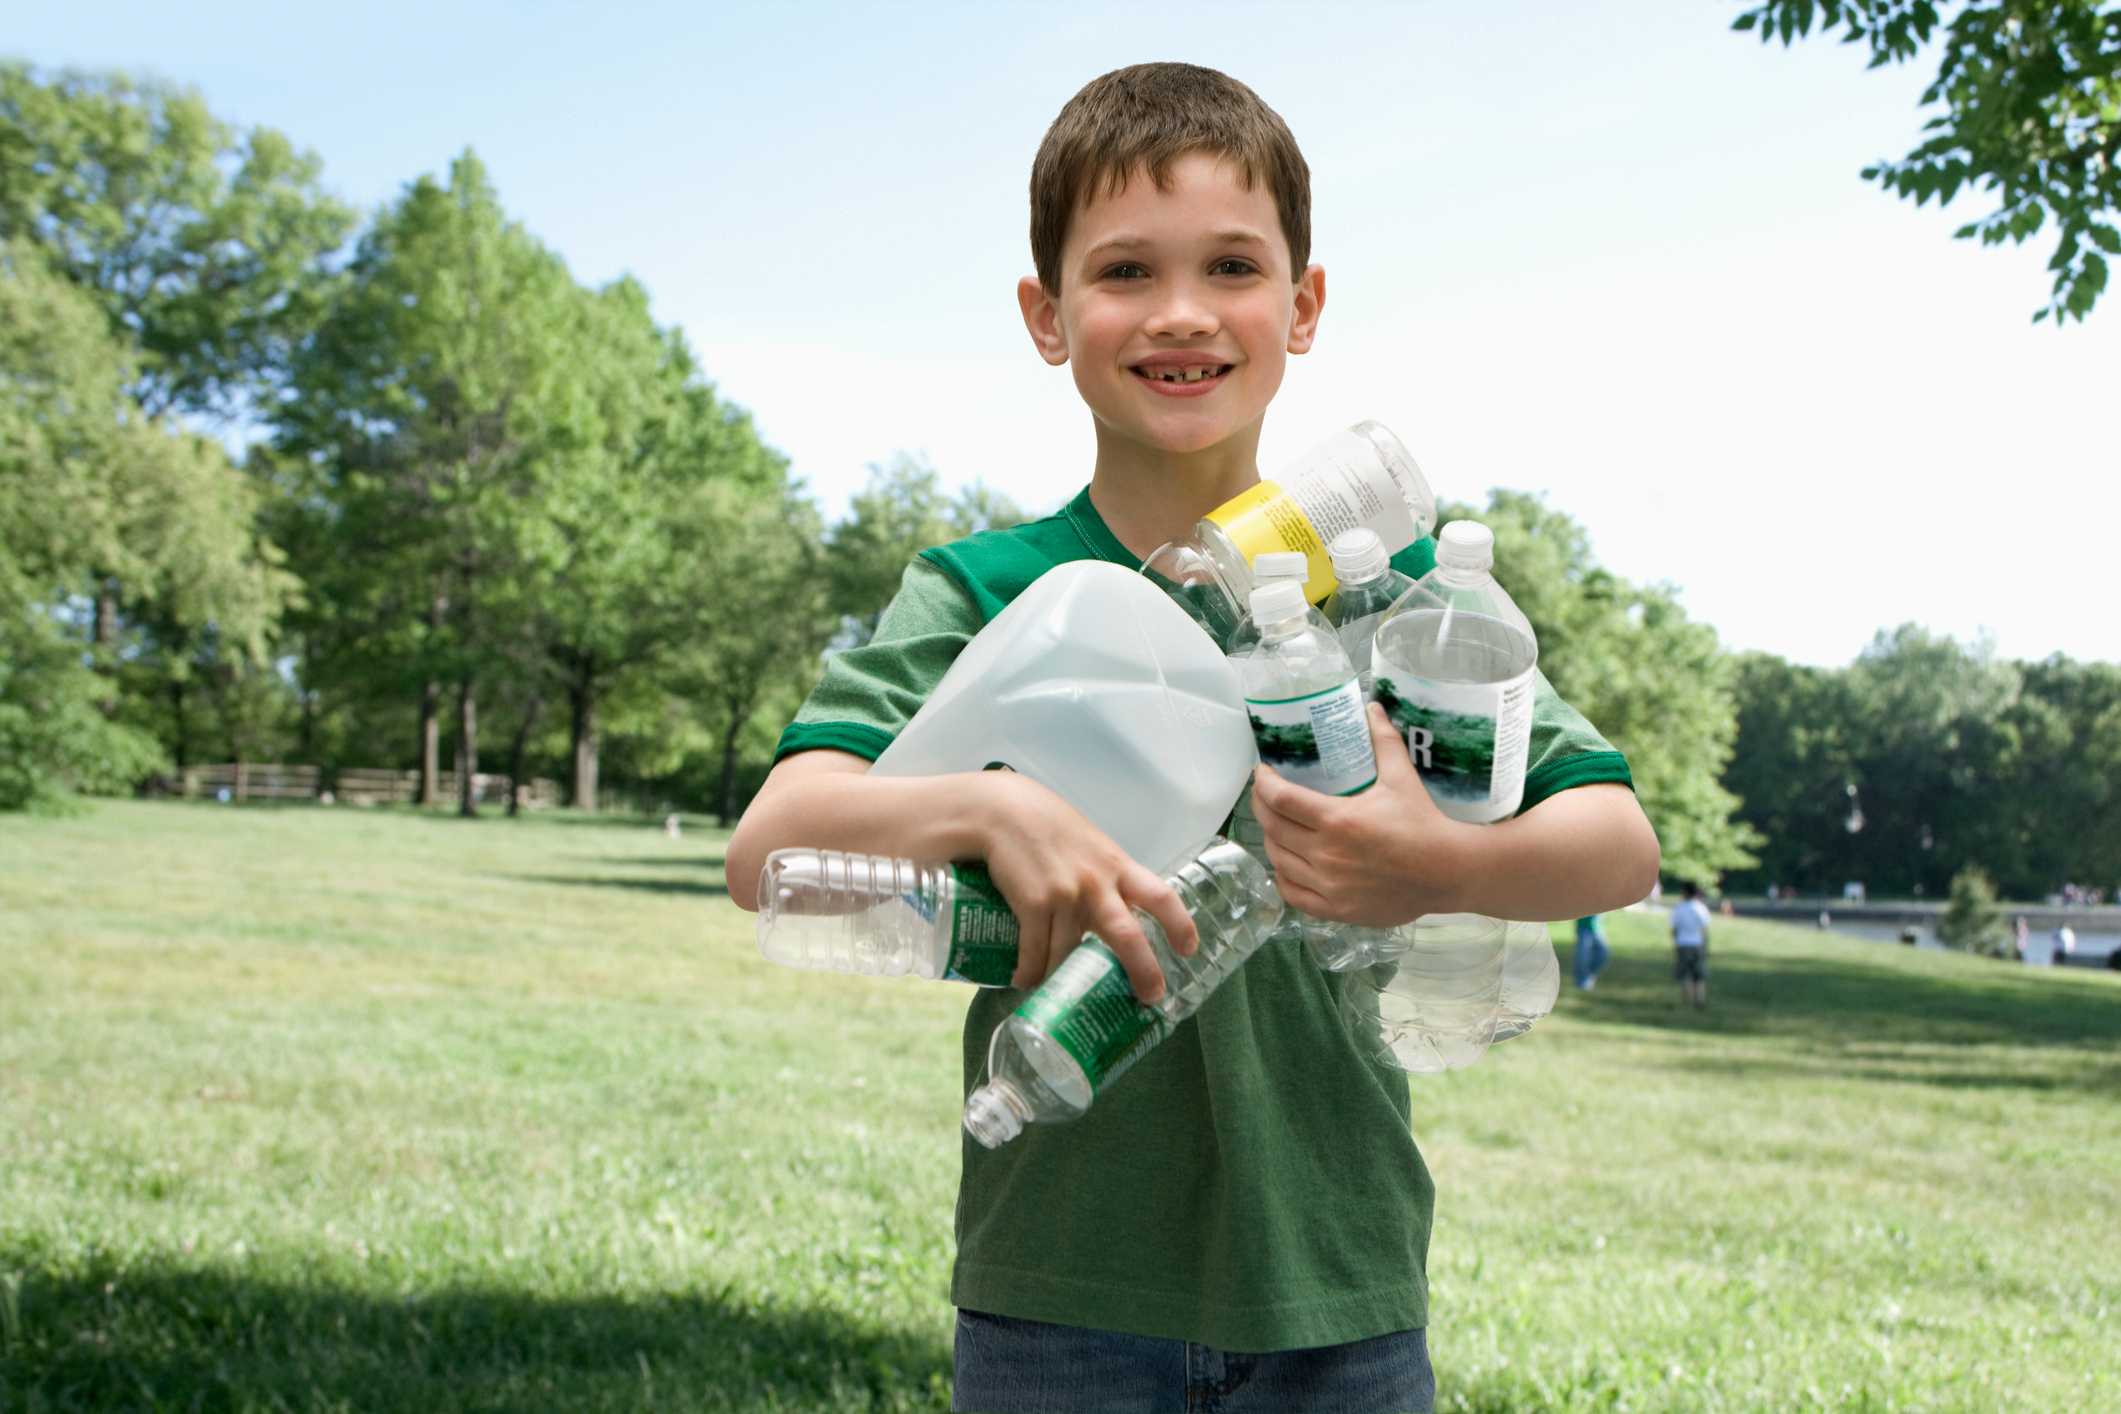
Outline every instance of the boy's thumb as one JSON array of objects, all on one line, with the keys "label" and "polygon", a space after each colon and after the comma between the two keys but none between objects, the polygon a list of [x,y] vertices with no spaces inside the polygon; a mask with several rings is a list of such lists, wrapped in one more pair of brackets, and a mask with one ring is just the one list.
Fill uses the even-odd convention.
[{"label": "boy's thumb", "polygon": [[1380,778],[1387,776],[1416,775],[1411,758],[1404,739],[1393,726],[1384,708],[1373,701],[1365,708]]}]

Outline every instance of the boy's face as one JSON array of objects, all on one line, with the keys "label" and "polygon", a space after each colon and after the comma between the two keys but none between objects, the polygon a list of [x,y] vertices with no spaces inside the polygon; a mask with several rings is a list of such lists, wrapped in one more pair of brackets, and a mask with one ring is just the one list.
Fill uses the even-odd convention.
[{"label": "boy's face", "polygon": [[1077,213],[1061,252],[1061,290],[1056,297],[1029,277],[1018,285],[1025,321],[1042,356],[1051,364],[1071,363],[1077,388],[1107,436],[1173,455],[1200,452],[1257,429],[1282,380],[1287,355],[1309,350],[1324,297],[1323,271],[1314,264],[1295,280],[1273,197],[1263,181],[1246,189],[1236,168],[1214,155],[1195,152],[1174,162],[1168,192],[1138,171],[1118,195],[1099,196]]}]

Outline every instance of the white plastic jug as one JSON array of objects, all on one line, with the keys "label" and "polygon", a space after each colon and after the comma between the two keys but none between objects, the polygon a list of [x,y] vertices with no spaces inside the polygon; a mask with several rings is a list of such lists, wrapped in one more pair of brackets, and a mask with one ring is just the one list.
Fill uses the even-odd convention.
[{"label": "white plastic jug", "polygon": [[1077,560],[1048,571],[993,618],[966,646],[929,698],[874,765],[875,773],[904,776],[943,774],[1004,765],[1054,790],[1148,869],[1166,871],[1221,829],[1256,760],[1241,684],[1219,647],[1152,582],[1113,563]]}]

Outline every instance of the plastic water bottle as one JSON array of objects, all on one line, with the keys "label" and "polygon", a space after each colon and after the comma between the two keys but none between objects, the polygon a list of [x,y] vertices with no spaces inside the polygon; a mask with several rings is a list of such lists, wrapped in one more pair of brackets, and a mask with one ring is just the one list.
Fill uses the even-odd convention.
[{"label": "plastic water bottle", "polygon": [[[760,953],[771,962],[797,969],[872,976],[909,976],[995,987],[1008,986],[1019,959],[1020,925],[985,867],[976,862],[925,863],[910,859],[805,848],[773,850],[761,869],[757,936]],[[1189,864],[1197,862],[1203,850],[1227,849],[1227,842],[1218,837],[1189,853]],[[1134,911],[1147,930],[1161,927],[1143,910]],[[1179,890],[1185,865],[1165,879]]]},{"label": "plastic water bottle", "polygon": [[1415,580],[1391,567],[1390,558],[1375,531],[1360,526],[1337,535],[1328,549],[1338,587],[1322,606],[1322,612],[1334,628],[1355,669],[1366,696],[1373,690],[1373,639],[1384,614],[1415,585]]},{"label": "plastic water bottle", "polygon": [[1040,783],[1065,799],[1144,867],[1164,873],[1222,826],[1256,759],[1237,674],[1217,643],[1204,643],[1194,623],[1144,577],[1107,562],[1077,560],[1048,570],[989,621],[961,651],[926,701],[874,763],[877,776],[921,776],[978,771],[999,763]]},{"label": "plastic water bottle", "polygon": [[1139,913],[1166,982],[1165,996],[1153,1006],[1139,1002],[1117,958],[1096,935],[1087,935],[1052,974],[997,1029],[989,1046],[988,1081],[967,1099],[963,1119],[965,1130],[990,1150],[1016,1137],[1027,1123],[1064,1121],[1082,1116],[1101,1093],[1203,1003],[1272,933],[1282,914],[1282,901],[1256,860],[1233,843],[1218,837],[1168,877],[1197,927],[1199,946],[1190,958],[1174,953],[1160,926]]},{"label": "plastic water bottle", "polygon": [[1296,463],[1208,513],[1189,538],[1159,546],[1144,563],[1143,570],[1222,646],[1230,641],[1255,586],[1251,566],[1255,557],[1270,552],[1302,552],[1307,560],[1306,600],[1318,604],[1332,593],[1336,584],[1326,545],[1340,532],[1360,525],[1372,528],[1392,555],[1429,532],[1436,522],[1436,497],[1411,455],[1391,430],[1372,420],[1335,433],[1310,449]]},{"label": "plastic water bottle", "polygon": [[761,870],[757,935],[760,953],[772,962],[799,969],[876,976],[911,976],[997,987],[1008,985],[1019,958],[1019,923],[982,865],[970,862],[946,864],[805,848],[772,851]]},{"label": "plastic water bottle", "polygon": [[[1279,580],[1293,580],[1301,584],[1309,578],[1308,558],[1299,552],[1272,552],[1258,555],[1253,562],[1252,571],[1255,587]],[[1226,655],[1234,659],[1247,656],[1260,640],[1260,630],[1248,604],[1225,646]]]},{"label": "plastic water bottle", "polygon": [[[1378,771],[1361,686],[1337,635],[1319,612],[1306,602],[1302,585],[1286,580],[1258,586],[1251,592],[1251,616],[1259,626],[1260,642],[1236,660],[1260,760],[1291,782],[1331,795],[1353,795],[1374,785]],[[1303,934],[1315,960],[1327,970],[1338,971],[1376,961],[1394,947],[1389,931],[1336,924],[1304,917]],[[1257,817],[1249,817],[1245,833],[1258,833]]]},{"label": "plastic water bottle", "polygon": [[1439,535],[1436,567],[1386,613],[1373,638],[1374,695],[1407,741],[1409,752],[1432,798],[1447,816],[1472,823],[1492,823],[1512,816],[1521,802],[1531,734],[1537,643],[1532,627],[1492,575],[1493,533],[1477,522],[1462,520],[1445,525]]},{"label": "plastic water bottle", "polygon": [[1511,921],[1505,925],[1505,945],[1497,1019],[1492,1041],[1496,1044],[1523,1034],[1551,1011],[1559,995],[1560,976],[1557,958],[1545,924]]},{"label": "plastic water bottle", "polygon": [[1474,1064],[1494,1040],[1497,1027],[1508,926],[1503,921],[1474,914],[1425,915],[1399,930],[1408,943],[1401,957],[1373,965],[1344,992],[1341,1011],[1356,1036],[1375,1045],[1377,1058],[1414,1073],[1433,1073]]}]

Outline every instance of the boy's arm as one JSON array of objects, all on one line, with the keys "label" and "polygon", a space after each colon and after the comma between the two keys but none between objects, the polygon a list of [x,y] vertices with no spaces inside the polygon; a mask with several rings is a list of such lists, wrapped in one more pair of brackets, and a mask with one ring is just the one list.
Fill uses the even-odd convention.
[{"label": "boy's arm", "polygon": [[1332,797],[1297,786],[1263,766],[1256,772],[1253,798],[1285,901],[1323,920],[1390,927],[1430,913],[1469,912],[1522,921],[1553,921],[1619,908],[1645,897],[1656,880],[1660,853],[1654,832],[1629,789],[1616,784],[1586,785],[1559,792],[1513,819],[1490,825],[1471,825],[1449,819],[1435,806],[1382,710],[1373,704],[1368,714],[1380,772],[1376,785],[1353,797]]},{"label": "boy's arm", "polygon": [[1060,796],[1029,778],[1005,770],[926,777],[880,777],[869,774],[869,762],[851,753],[814,749],[787,757],[775,766],[733,833],[725,860],[731,900],[756,912],[760,871],[773,849],[796,846],[895,856],[926,861],[982,860],[1020,924],[1019,963],[1011,984],[1024,989],[1042,982],[1088,931],[1097,933],[1121,963],[1141,1001],[1154,1003],[1164,992],[1162,972],[1133,908],[1142,908],[1159,922],[1177,953],[1190,956],[1197,946],[1197,931],[1174,890],[1159,875],[1135,862]]}]

